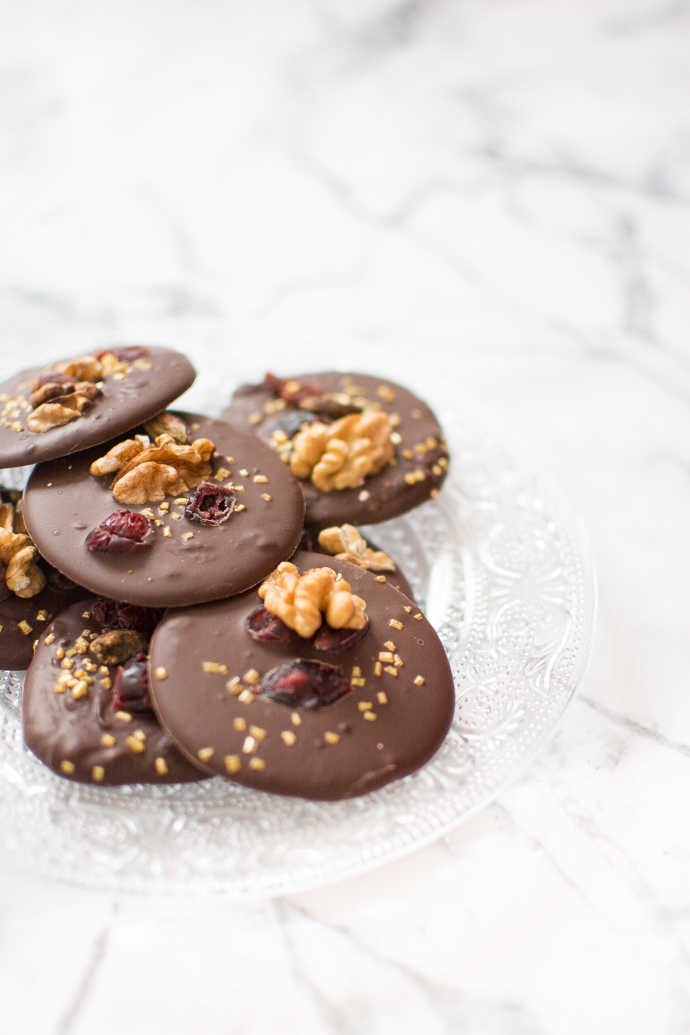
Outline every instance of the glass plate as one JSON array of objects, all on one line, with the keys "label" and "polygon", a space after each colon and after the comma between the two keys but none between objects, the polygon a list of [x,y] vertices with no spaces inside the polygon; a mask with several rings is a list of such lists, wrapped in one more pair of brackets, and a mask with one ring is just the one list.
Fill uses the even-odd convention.
[{"label": "glass plate", "polygon": [[[411,387],[434,407],[447,435],[452,459],[450,475],[440,497],[404,517],[372,527],[370,535],[399,561],[444,643],[454,674],[458,700],[452,730],[438,755],[419,772],[364,797],[338,803],[308,802],[239,788],[219,778],[187,786],[103,788],[74,784],[52,775],[23,748],[20,721],[21,673],[0,673],[0,861],[29,872],[98,888],[164,892],[224,892],[237,898],[283,894],[339,879],[385,862],[434,839],[490,801],[522,770],[553,730],[582,679],[592,645],[595,607],[594,577],[585,532],[552,478],[500,422],[457,392],[395,356],[354,344],[329,342],[328,355],[348,358],[336,366],[390,377]],[[183,405],[218,413],[238,382],[261,378],[267,368],[279,373],[324,369],[324,343],[273,334],[269,343],[256,331],[196,321],[129,329],[116,339],[102,335],[52,344],[51,357],[102,347],[116,340],[168,344],[187,352],[202,373]]]}]

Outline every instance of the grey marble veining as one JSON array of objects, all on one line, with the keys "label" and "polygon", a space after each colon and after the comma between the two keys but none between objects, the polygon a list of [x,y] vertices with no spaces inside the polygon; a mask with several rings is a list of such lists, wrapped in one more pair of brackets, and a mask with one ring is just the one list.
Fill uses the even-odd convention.
[{"label": "grey marble veining", "polygon": [[151,320],[224,321],[269,335],[287,330],[370,341],[430,366],[500,412],[554,467],[589,528],[600,581],[599,637],[585,684],[548,747],[498,800],[439,842],[362,877],[274,902],[239,905],[224,900],[121,896],[88,892],[9,873],[0,875],[0,1028],[17,1035],[165,1035],[289,1032],[377,1035],[423,1031],[432,1035],[680,1035],[690,1028],[690,705],[688,696],[690,471],[690,4],[685,0],[400,0],[209,0],[202,2],[5,3],[0,48],[0,170],[0,318],[3,367],[14,368],[18,354],[46,358],[65,333],[135,337]]}]

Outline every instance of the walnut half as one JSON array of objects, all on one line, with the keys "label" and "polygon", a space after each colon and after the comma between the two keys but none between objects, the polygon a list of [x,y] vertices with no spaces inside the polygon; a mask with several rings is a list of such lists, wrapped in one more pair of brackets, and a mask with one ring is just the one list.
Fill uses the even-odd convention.
[{"label": "walnut half", "polygon": [[105,455],[92,463],[90,473],[94,476],[117,472],[112,488],[113,497],[119,502],[130,505],[142,505],[148,502],[162,500],[167,495],[178,496],[202,483],[212,472],[212,458],[216,447],[209,439],[197,439],[190,445],[178,444],[169,433],[157,436],[152,446],[147,436],[141,436],[118,443]]},{"label": "walnut half", "polygon": [[392,559],[383,551],[375,551],[368,547],[366,541],[354,526],[347,524],[340,527],[336,526],[324,529],[319,534],[318,539],[320,546],[337,559],[347,560],[365,569],[380,572],[384,571],[395,572],[396,566]]},{"label": "walnut half", "polygon": [[27,418],[27,426],[33,433],[42,433],[56,427],[66,424],[79,417],[88,409],[92,407],[95,401],[102,393],[97,386],[87,381],[79,381],[71,384],[48,382],[43,384],[31,394],[30,400],[34,408]]},{"label": "walnut half", "polygon": [[317,421],[304,428],[293,439],[289,460],[292,472],[300,479],[310,478],[315,486],[325,492],[361,486],[367,476],[376,474],[393,459],[394,447],[390,437],[393,428],[387,414],[380,411],[366,410],[362,413],[349,414],[329,425]]},{"label": "walnut half", "polygon": [[23,528],[23,518],[16,512],[13,503],[1,503],[0,508],[0,561],[5,567],[5,580],[8,588],[21,598],[31,598],[40,592],[45,585],[45,576],[36,563],[38,552],[29,535],[23,532],[15,532],[13,528]]},{"label": "walnut half", "polygon": [[290,562],[282,562],[259,588],[258,592],[267,610],[276,615],[290,628],[304,638],[312,637],[323,623],[322,612],[325,613],[326,623],[334,629],[363,629],[367,622],[366,601],[353,594],[349,583],[343,579],[338,580],[335,571],[327,567],[312,569],[300,576],[297,567]]}]

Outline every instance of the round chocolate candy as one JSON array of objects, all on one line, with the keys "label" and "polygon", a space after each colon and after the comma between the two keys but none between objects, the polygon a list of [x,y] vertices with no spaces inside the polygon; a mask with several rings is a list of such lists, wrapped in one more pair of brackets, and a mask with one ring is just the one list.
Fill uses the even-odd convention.
[{"label": "round chocolate candy", "polygon": [[24,466],[68,455],[107,441],[155,416],[190,387],[197,373],[186,357],[170,349],[158,347],[114,347],[106,351],[20,372],[0,385],[0,468]]},{"label": "round chocolate candy", "polygon": [[[147,698],[146,663],[145,653],[119,663],[103,663],[111,656],[100,649],[93,654],[92,646],[107,629],[92,613],[93,599],[87,599],[62,612],[41,636],[33,659],[26,674],[22,706],[22,716],[25,745],[54,772],[77,782],[111,785],[142,783],[174,783],[201,780],[205,775],[179,753],[157,721]],[[117,643],[111,643],[105,650],[117,651]]]},{"label": "round chocolate candy", "polygon": [[[178,606],[230,596],[256,584],[296,548],[302,529],[304,502],[298,483],[276,453],[257,438],[239,431],[229,423],[183,412],[176,416],[186,425],[189,441],[210,440],[215,447],[206,481],[197,488],[140,505],[115,501],[112,490],[113,474],[95,476],[89,473],[91,464],[105,455],[115,442],[35,467],[25,493],[24,510],[25,522],[39,550],[56,568],[97,594],[145,606]],[[149,477],[143,469],[154,465],[141,463],[142,479]]]},{"label": "round chocolate candy", "polygon": [[255,434],[280,451],[289,452],[291,443],[304,425],[317,420],[328,423],[373,406],[388,415],[393,429],[390,438],[394,446],[392,458],[378,473],[367,476],[356,486],[326,491],[317,487],[309,477],[300,479],[306,502],[306,525],[317,529],[348,522],[354,525],[377,523],[400,515],[438,494],[448,469],[448,455],[441,428],[429,407],[408,390],[390,381],[358,373],[321,372],[280,379],[269,376],[262,384],[241,386],[235,393],[230,405],[222,412],[222,417]]},{"label": "round chocolate candy", "polygon": [[375,575],[347,562],[309,553],[297,553],[292,560],[300,571],[329,566],[349,582],[354,593],[365,600],[369,624],[363,636],[355,637],[347,649],[338,649],[339,636],[325,625],[310,639],[301,638],[264,611],[264,621],[255,619],[262,602],[255,589],[221,602],[167,612],[151,642],[151,694],[159,719],[183,753],[210,774],[220,774],[238,783],[276,793],[320,800],[348,798],[371,791],[418,769],[434,755],[448,731],[454,708],[454,686],[449,664],[439,637],[419,609],[393,587],[376,581]]}]

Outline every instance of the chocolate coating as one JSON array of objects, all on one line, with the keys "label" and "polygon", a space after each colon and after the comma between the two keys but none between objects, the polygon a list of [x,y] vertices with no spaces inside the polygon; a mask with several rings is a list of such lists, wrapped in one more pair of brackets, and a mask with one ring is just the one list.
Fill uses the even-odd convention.
[{"label": "chocolate coating", "polygon": [[[145,606],[178,606],[225,597],[243,591],[261,580],[294,550],[301,535],[304,505],[298,483],[276,453],[254,436],[246,435],[225,422],[181,412],[190,430],[190,439],[207,438],[215,443],[214,472],[223,467],[232,471],[232,481],[245,487],[236,497],[247,509],[233,512],[224,524],[212,527],[185,518],[185,508],[169,496],[170,511],[162,514],[159,503],[131,506],[114,501],[111,490],[112,476],[96,477],[89,475],[90,464],[108,450],[113,443],[36,466],[24,494],[24,518],[39,551],[58,569],[96,594]],[[84,543],[88,533],[112,513],[124,507],[135,512],[150,509],[161,523],[148,534],[152,544],[120,556],[89,551]],[[256,473],[267,477],[267,482],[254,483]],[[170,538],[163,535],[164,525],[170,529]],[[248,476],[238,474],[246,467]]]},{"label": "chocolate coating", "polygon": [[[27,669],[33,657],[33,644],[54,617],[72,604],[89,596],[89,592],[79,586],[63,589],[52,587],[48,584],[32,598],[19,598],[14,593],[7,599],[0,602],[0,669],[20,670]],[[19,625],[20,622],[27,622],[31,630],[25,633]],[[48,566],[39,559],[38,563],[45,571]],[[45,618],[36,617],[43,611],[49,615]]]},{"label": "chocolate coating", "polygon": [[[59,694],[52,689],[61,670],[56,654],[58,648],[71,649],[85,628],[100,634],[104,627],[92,617],[84,617],[93,600],[88,600],[74,605],[57,617],[41,637],[35,655],[26,675],[23,695],[22,716],[25,745],[54,772],[77,782],[116,785],[138,783],[174,783],[201,780],[205,776],[178,752],[151,712],[132,713],[128,721],[118,718],[112,706],[112,691],[104,686],[100,672],[94,673],[94,682],[85,696],[74,699],[69,690]],[[134,751],[126,741],[137,731],[145,733],[144,751]],[[156,769],[156,759],[164,759],[168,772],[163,774]],[[113,746],[104,746],[101,741],[104,734],[116,738]],[[103,767],[102,780],[94,780],[93,767]],[[70,774],[61,769],[63,761],[75,766]],[[108,666],[109,678],[114,682],[117,666]],[[56,639],[48,645],[44,640],[52,634]]]},{"label": "chocolate coating", "polygon": [[[159,347],[149,347],[145,361],[151,365],[151,370],[133,364],[124,379],[104,378],[102,395],[84,414],[64,425],[41,432],[32,432],[25,427],[28,405],[20,408],[19,422],[24,430],[17,431],[5,426],[15,419],[7,413],[0,422],[0,467],[5,468],[28,465],[68,455],[107,441],[136,426],[165,409],[169,404],[190,387],[196,377],[196,371],[187,358],[176,351]],[[38,377],[51,371],[53,364],[23,371],[0,385],[0,397],[22,395],[27,400],[33,381]]]},{"label": "chocolate coating", "polygon": [[[408,390],[390,381],[358,373],[323,372],[314,374],[295,375],[295,379],[317,386],[328,392],[342,392],[345,384],[353,382],[362,389],[365,397],[378,403],[385,412],[399,414],[401,424],[395,429],[402,439],[395,447],[395,464],[389,464],[377,474],[366,478],[362,487],[324,492],[307,480],[299,480],[307,502],[305,524],[318,528],[349,523],[354,525],[376,523],[401,515],[430,498],[432,491],[441,487],[447,472],[438,468],[438,460],[448,455],[443,442],[442,431],[431,409]],[[222,417],[268,441],[272,433],[289,409],[273,414],[265,414],[264,406],[276,398],[272,390],[263,383],[256,385],[243,385],[235,393],[230,405],[222,412]],[[409,484],[405,480],[405,476],[422,471],[424,478]],[[388,400],[377,394],[380,388],[393,390],[394,397]],[[249,418],[255,414],[264,414],[260,423],[253,424]],[[412,460],[402,455],[405,450],[412,451]],[[433,439],[436,445],[428,449],[427,439]],[[369,495],[360,500],[363,489]],[[424,447],[422,452],[414,447]]]},{"label": "chocolate coating", "polygon": [[[151,693],[158,716],[180,749],[210,774],[221,774],[236,782],[272,792],[320,800],[335,800],[365,793],[416,770],[431,758],[445,738],[453,715],[454,684],[446,653],[432,626],[404,596],[363,569],[331,558],[327,564],[348,579],[354,592],[365,599],[371,627],[365,637],[350,650],[335,655],[317,651],[309,640],[287,643],[254,642],[245,630],[246,617],[261,602],[255,589],[225,601],[166,613],[151,642]],[[260,675],[297,657],[343,666],[349,680],[354,666],[359,666],[366,685],[356,687],[338,702],[313,711],[255,697],[247,703],[227,689],[227,681],[255,669]],[[392,641],[403,663],[395,676],[383,671],[380,677],[374,676],[374,666],[387,641]],[[324,565],[324,556],[300,552],[292,559],[301,572]],[[205,672],[204,661],[227,667],[227,671]],[[241,769],[229,773],[225,758],[239,759]],[[257,742],[249,753],[242,750],[249,735]],[[154,676],[159,666],[166,670],[164,680]],[[296,737],[292,745],[286,743],[281,733]],[[328,743],[327,733],[339,737],[338,743]],[[401,630],[390,626],[390,620],[402,623]],[[423,685],[414,685],[416,676],[424,677]],[[379,700],[378,693],[387,695],[387,704]]]}]

